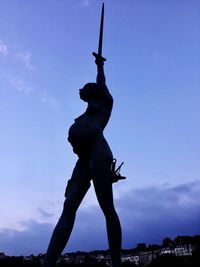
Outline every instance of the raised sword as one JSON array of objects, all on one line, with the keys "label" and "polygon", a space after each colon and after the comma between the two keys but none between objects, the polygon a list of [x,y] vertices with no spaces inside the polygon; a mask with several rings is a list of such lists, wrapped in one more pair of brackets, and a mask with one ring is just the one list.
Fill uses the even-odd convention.
[{"label": "raised sword", "polygon": [[98,57],[102,59],[103,61],[107,61],[106,60],[103,56],[102,58],[102,49],[103,39],[103,35],[104,19],[104,3],[102,3],[101,17],[100,24],[99,40],[98,50],[98,54],[94,52],[92,53],[96,58]]}]

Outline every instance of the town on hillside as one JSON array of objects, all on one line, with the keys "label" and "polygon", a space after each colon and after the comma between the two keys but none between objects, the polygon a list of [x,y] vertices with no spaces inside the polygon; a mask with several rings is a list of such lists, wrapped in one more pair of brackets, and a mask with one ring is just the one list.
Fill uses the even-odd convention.
[{"label": "town on hillside", "polygon": [[[135,248],[129,249],[123,249],[121,253],[122,267],[130,266],[137,267],[149,266],[150,267],[156,266],[157,267],[161,266],[170,267],[176,266],[177,267],[181,266],[188,267],[200,267],[200,235],[189,237],[191,236],[178,236],[173,240],[167,237],[163,240],[162,245],[153,244],[148,246],[144,243],[139,243]],[[71,253],[64,253],[60,258],[57,264],[58,267],[62,267],[66,266],[71,267],[76,266],[83,267],[87,266],[92,267],[103,267],[110,266],[110,258],[108,250],[95,250],[97,251],[85,252],[80,251]],[[27,266],[35,267],[40,267],[45,255],[45,254],[34,255],[26,256],[8,256],[1,252],[0,253],[0,267],[29,267]]]}]

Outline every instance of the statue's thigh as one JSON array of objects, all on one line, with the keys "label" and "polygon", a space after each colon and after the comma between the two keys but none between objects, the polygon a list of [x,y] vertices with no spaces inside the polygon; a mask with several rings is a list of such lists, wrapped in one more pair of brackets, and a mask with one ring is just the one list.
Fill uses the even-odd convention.
[{"label": "statue's thigh", "polygon": [[108,156],[102,157],[100,157],[96,156],[98,157],[93,157],[90,161],[90,168],[92,179],[94,183],[94,184],[103,186],[110,185],[111,183],[111,169],[112,157],[106,157]]},{"label": "statue's thigh", "polygon": [[88,190],[90,186],[90,180],[91,180],[88,163],[86,161],[85,163],[83,162],[79,159],[77,162],[73,171],[71,179],[68,180],[67,186],[65,192],[66,201],[64,201],[70,204],[70,205],[74,205],[79,206],[83,198]]}]

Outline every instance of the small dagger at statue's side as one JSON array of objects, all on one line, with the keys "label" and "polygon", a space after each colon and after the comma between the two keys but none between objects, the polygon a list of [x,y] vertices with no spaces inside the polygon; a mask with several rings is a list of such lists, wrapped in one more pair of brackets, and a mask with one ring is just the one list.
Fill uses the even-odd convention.
[{"label": "small dagger at statue's side", "polygon": [[102,57],[102,50],[103,38],[103,34],[104,18],[104,2],[102,5],[101,17],[100,26],[99,40],[98,53],[98,54],[94,52],[92,53],[96,58],[99,57],[104,61],[106,61],[106,59]]}]

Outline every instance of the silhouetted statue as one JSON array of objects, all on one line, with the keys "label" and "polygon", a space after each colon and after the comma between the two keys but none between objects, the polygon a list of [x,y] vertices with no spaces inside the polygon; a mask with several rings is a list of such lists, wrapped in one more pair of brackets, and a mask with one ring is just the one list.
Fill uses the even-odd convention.
[{"label": "silhouetted statue", "polygon": [[120,257],[121,245],[121,229],[118,217],[114,207],[112,186],[113,178],[112,164],[113,162],[113,156],[109,146],[103,134],[103,131],[109,120],[113,105],[113,99],[105,83],[105,79],[103,67],[103,60],[97,56],[96,58],[97,70],[97,83],[87,83],[80,91],[80,98],[89,104],[86,110],[82,115],[75,119],[74,124],[70,127],[68,139],[72,146],[74,151],[79,157],[72,174],[72,178],[68,182],[65,194],[65,200],[62,214],[54,230],[43,265],[43,267],[55,267],[56,262],[66,245],[71,233],[74,223],[76,212],[81,202],[90,186],[91,179],[94,185],[96,195],[100,206],[105,216],[106,222],[108,239],[112,263],[112,267],[119,267],[121,261]]},{"label": "silhouetted statue", "polygon": [[113,166],[113,156],[109,146],[103,134],[103,132],[109,120],[113,105],[113,99],[106,85],[104,71],[103,67],[105,59],[101,56],[102,40],[102,21],[100,33],[100,47],[98,54],[93,53],[96,59],[95,62],[97,66],[97,76],[96,83],[87,83],[80,91],[80,98],[88,104],[86,111],[82,115],[75,119],[74,125],[70,126],[68,140],[71,144],[74,152],[78,155],[78,159],[70,179],[66,188],[64,205],[62,214],[53,232],[44,262],[42,267],[55,267],[57,259],[61,254],[67,243],[73,227],[77,210],[81,202],[89,188],[91,180],[93,181],[95,192],[100,206],[105,216],[112,266],[117,267],[121,266],[121,228],[118,216],[114,207],[113,198],[112,183],[122,178],[117,171]]}]

